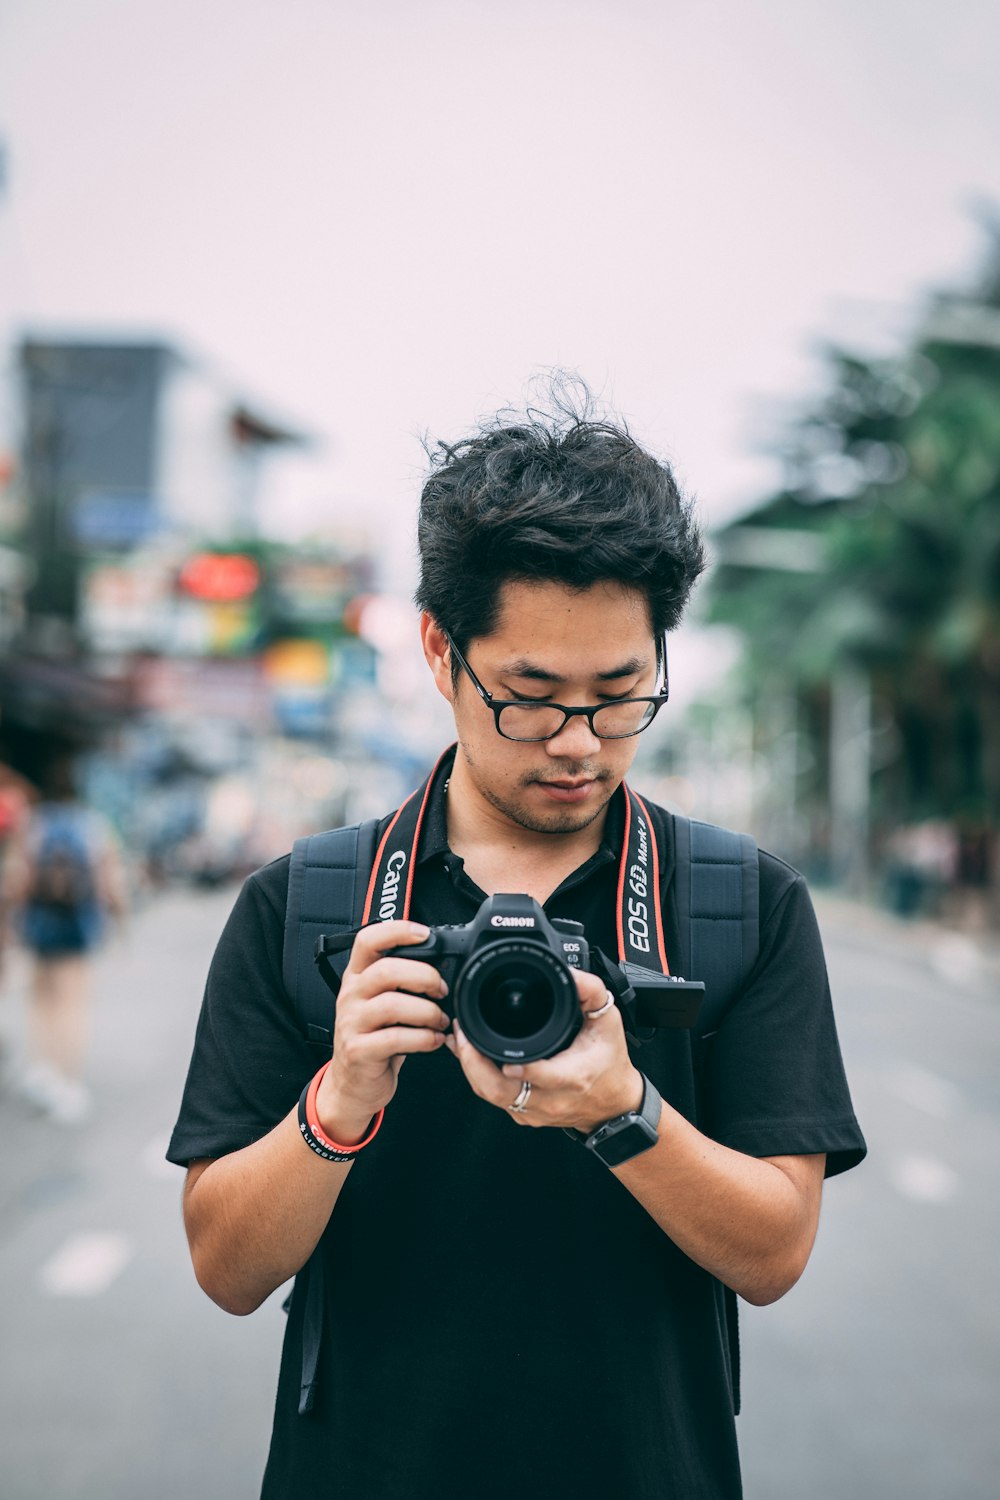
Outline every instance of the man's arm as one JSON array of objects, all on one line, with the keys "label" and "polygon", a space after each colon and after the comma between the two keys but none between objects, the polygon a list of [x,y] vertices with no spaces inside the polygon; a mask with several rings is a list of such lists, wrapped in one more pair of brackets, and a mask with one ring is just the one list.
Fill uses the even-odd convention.
[{"label": "man's arm", "polygon": [[[352,1164],[323,1160],[304,1143],[295,1109],[259,1140],[227,1156],[194,1162],[189,1168],[184,1192],[184,1221],[197,1280],[210,1297],[228,1312],[248,1314],[305,1263],[325,1229]],[[316,1096],[319,1123],[329,1138],[347,1147],[364,1139],[374,1115],[392,1099],[405,1055],[436,1050],[450,1021],[437,1003],[448,987],[431,965],[381,955],[389,947],[426,940],[430,930],[420,924],[396,921],[369,927],[357,936],[337,1000],[333,1055]]]},{"label": "man's arm", "polygon": [[795,1284],[807,1264],[818,1226],[825,1162],[825,1155],[754,1158],[723,1146],[704,1135],[665,1102],[658,1127],[659,1141],[650,1150],[613,1169],[617,1177],[685,1254],[755,1306],[775,1302]]},{"label": "man's arm", "polygon": [[[656,1146],[614,1169],[617,1177],[682,1251],[748,1301],[761,1305],[776,1300],[796,1282],[807,1262],[817,1230],[825,1159],[822,1155],[756,1159],[712,1141],[664,1101]],[[532,1084],[528,1110],[511,1117],[520,1125],[569,1127],[588,1133],[608,1119],[641,1108],[643,1080],[629,1057],[620,1013],[615,1006],[586,1021],[569,1049],[538,1063],[497,1068],[458,1033],[452,1045],[476,1093],[508,1110],[524,1080]],[[606,990],[594,975],[574,971],[585,1016],[603,1007]]]},{"label": "man's arm", "polygon": [[298,1272],[318,1243],[352,1164],[324,1161],[302,1142],[295,1110],[259,1142],[223,1157],[192,1162],[187,1172],[183,1202],[184,1222],[198,1285],[224,1310],[239,1316],[253,1312],[279,1285]]}]

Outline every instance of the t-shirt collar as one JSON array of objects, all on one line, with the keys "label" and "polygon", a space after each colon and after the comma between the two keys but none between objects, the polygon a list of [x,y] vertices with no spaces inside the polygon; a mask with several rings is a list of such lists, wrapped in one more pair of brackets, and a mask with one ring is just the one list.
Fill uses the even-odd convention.
[{"label": "t-shirt collar", "polygon": [[[446,855],[451,852],[447,840],[447,796],[448,776],[442,775],[432,787],[424,818],[417,861],[418,865],[436,856]],[[574,880],[594,864],[605,864],[609,855],[616,860],[620,857],[625,821],[625,795],[621,784],[611,798],[599,849],[569,878]]]}]

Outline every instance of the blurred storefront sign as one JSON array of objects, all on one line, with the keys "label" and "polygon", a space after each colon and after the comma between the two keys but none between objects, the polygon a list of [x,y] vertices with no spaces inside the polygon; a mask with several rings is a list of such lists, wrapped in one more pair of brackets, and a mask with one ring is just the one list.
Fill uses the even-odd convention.
[{"label": "blurred storefront sign", "polygon": [[69,526],[74,541],[87,547],[131,548],[149,540],[162,530],[163,522],[160,508],[154,496],[144,491],[112,490],[85,490],[76,496],[70,509]]},{"label": "blurred storefront sign", "polygon": [[257,594],[258,569],[249,557],[240,560],[253,569],[252,593],[246,593],[250,570],[240,569],[241,583],[238,587],[236,574],[225,571],[211,579],[207,569],[196,572],[197,588],[205,587],[208,593],[178,592],[178,562],[172,554],[148,549],[125,558],[92,562],[82,577],[80,623],[88,648],[97,653],[148,651],[184,657],[246,655],[255,651],[261,625],[261,612]]},{"label": "blurred storefront sign", "polygon": [[369,695],[376,691],[376,658],[374,650],[364,641],[347,638],[328,643],[317,639],[296,637],[276,641],[263,655],[263,669],[271,692],[277,724],[284,733],[297,738],[326,738],[335,732],[340,738],[348,731],[350,717],[345,708],[346,701]]},{"label": "blurred storefront sign", "polygon": [[266,652],[263,659],[264,672],[271,691],[275,714],[279,727],[287,734],[297,737],[315,737],[323,735],[329,727],[331,700],[331,654],[329,646],[315,639],[289,638],[274,643]]},{"label": "blurred storefront sign", "polygon": [[274,566],[271,579],[274,611],[277,615],[290,622],[302,624],[340,624],[350,600],[370,587],[372,560],[365,556],[346,559],[306,557],[284,559]]},{"label": "blurred storefront sign", "polygon": [[82,580],[80,610],[81,630],[89,646],[97,652],[167,649],[174,629],[173,569],[170,560],[136,554],[128,559],[96,562],[87,569]]},{"label": "blurred storefront sign", "polygon": [[264,666],[265,674],[275,687],[291,686],[312,688],[326,686],[330,680],[330,654],[328,648],[320,641],[296,638],[278,641],[268,648],[264,656]]},{"label": "blurred storefront sign", "polygon": [[342,697],[358,689],[375,689],[378,681],[378,659],[375,649],[369,644],[360,640],[348,638],[338,643],[333,658],[333,683],[338,697]]},{"label": "blurred storefront sign", "polygon": [[252,557],[239,553],[216,553],[202,552],[194,555],[183,564],[178,579],[178,587],[181,592],[203,600],[221,603],[228,603],[249,598],[257,591],[261,581],[261,569]]},{"label": "blurred storefront sign", "polygon": [[135,705],[135,683],[130,673],[100,673],[79,663],[21,654],[0,660],[0,702],[3,708],[3,726],[16,725],[22,729],[83,739],[119,724],[129,717]]},{"label": "blurred storefront sign", "polygon": [[211,720],[221,718],[237,720],[255,733],[267,733],[273,726],[271,695],[261,662],[256,659],[163,659],[144,660],[136,668],[136,697],[141,707],[149,711]]},{"label": "blurred storefront sign", "polygon": [[262,621],[259,594],[262,577],[261,567],[252,557],[243,553],[200,552],[190,557],[182,564],[177,579],[177,627],[172,648],[213,656],[245,655],[256,648]]}]

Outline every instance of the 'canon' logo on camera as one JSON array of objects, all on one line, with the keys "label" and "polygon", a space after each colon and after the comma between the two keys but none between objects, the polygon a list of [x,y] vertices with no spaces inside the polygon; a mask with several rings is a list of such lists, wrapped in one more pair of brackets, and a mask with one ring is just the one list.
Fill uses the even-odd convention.
[{"label": "'canon' logo on camera", "polygon": [[511,917],[494,914],[491,918],[491,926],[496,927],[526,928],[535,926],[535,918],[528,916],[517,916]]}]

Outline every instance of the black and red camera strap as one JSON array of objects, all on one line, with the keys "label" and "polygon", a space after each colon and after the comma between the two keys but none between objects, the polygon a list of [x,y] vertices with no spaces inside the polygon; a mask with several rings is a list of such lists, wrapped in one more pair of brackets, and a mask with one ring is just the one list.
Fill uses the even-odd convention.
[{"label": "black and red camera strap", "polygon": [[[619,958],[666,975],[670,973],[665,948],[661,910],[659,853],[652,821],[642,799],[623,783],[625,798],[625,828],[619,860],[616,922]],[[450,775],[456,749],[454,745],[444,752],[424,782],[394,813],[376,850],[360,925],[409,917],[420,835],[432,792],[439,779]]]}]

